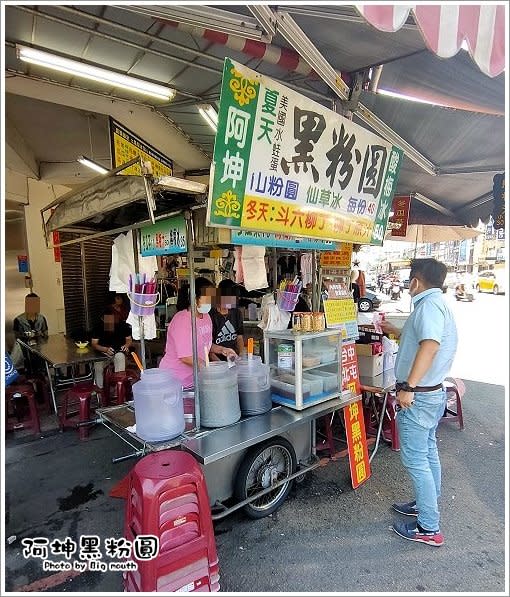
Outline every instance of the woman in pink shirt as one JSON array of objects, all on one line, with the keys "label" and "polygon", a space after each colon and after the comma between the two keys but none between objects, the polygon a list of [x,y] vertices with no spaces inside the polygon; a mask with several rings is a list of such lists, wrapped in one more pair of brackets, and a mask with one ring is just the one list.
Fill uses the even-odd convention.
[{"label": "woman in pink shirt", "polygon": [[[184,286],[179,290],[177,302],[177,312],[172,319],[168,327],[165,353],[160,363],[159,367],[170,371],[176,379],[180,381],[184,389],[193,387],[193,361],[190,298],[190,291],[189,286]],[[204,366],[205,356],[205,351],[226,356],[232,355],[237,356],[233,350],[212,344],[212,323],[209,313],[215,292],[214,284],[205,278],[200,277],[195,280],[195,288],[197,312],[196,326],[197,334],[197,353],[200,367]]]}]

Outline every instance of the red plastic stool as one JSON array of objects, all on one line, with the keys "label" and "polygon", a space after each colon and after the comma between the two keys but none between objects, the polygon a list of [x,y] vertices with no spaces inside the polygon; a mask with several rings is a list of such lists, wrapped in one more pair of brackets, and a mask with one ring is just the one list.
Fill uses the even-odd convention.
[{"label": "red plastic stool", "polygon": [[140,592],[213,591],[219,591],[219,569],[209,501],[204,475],[197,461],[189,454],[174,449],[150,454],[136,464],[130,475],[125,517],[125,538],[134,542],[139,536],[150,535],[158,537],[159,551],[154,559],[144,560],[131,556],[138,562],[138,570],[124,573],[124,587],[126,591]]},{"label": "red plastic stool", "polygon": [[445,381],[444,385],[447,395],[447,404],[444,413],[439,422],[458,422],[461,430],[464,428],[462,408],[462,398],[465,393],[465,386],[462,380],[455,378],[449,378]]},{"label": "red plastic stool", "polygon": [[[92,396],[95,392],[101,401],[101,390],[91,382],[83,382],[73,386],[65,393],[60,416],[60,426],[62,430],[66,427],[76,427],[77,423],[83,423],[91,420],[91,404]],[[89,427],[85,425],[79,427],[79,434],[80,440],[88,439],[89,434]],[[78,412],[74,410],[78,405]]]},{"label": "red plastic stool", "polygon": [[118,405],[124,404],[128,400],[132,400],[132,384],[139,380],[140,378],[138,371],[127,369],[121,372],[114,372],[109,368],[105,370],[104,377],[103,397],[105,405],[109,405],[112,398],[111,390],[114,389],[115,404]]},{"label": "red plastic stool", "polygon": [[[36,403],[34,387],[29,383],[15,383],[5,388],[6,424],[6,430],[9,431],[28,427],[33,430],[34,435],[40,434],[40,421]],[[28,417],[23,412],[23,398],[28,402]],[[16,418],[18,423],[9,423],[10,418]]]}]

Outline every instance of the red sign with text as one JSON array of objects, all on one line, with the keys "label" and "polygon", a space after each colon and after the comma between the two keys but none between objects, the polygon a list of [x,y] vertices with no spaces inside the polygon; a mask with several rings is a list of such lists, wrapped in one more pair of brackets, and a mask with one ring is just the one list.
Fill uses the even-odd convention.
[{"label": "red sign with text", "polygon": [[[56,246],[55,245],[53,249],[54,255],[54,261],[58,263],[59,262],[61,262],[61,252],[60,247]],[[53,231],[52,235],[53,239],[53,243],[54,245],[59,243],[60,242],[59,233],[58,231]]]},{"label": "red sign with text", "polygon": [[343,408],[346,433],[348,448],[350,472],[352,485],[354,489],[370,478],[371,472],[363,415],[362,400],[359,400]]},{"label": "red sign with text", "polygon": [[342,359],[341,363],[342,371],[342,391],[348,390],[357,395],[361,393],[358,369],[357,353],[354,340],[349,342],[342,342]]},{"label": "red sign with text", "polygon": [[406,236],[410,210],[411,198],[410,194],[403,196],[395,196],[392,205],[393,216],[389,217],[389,222],[391,225],[391,237],[404,237]]}]

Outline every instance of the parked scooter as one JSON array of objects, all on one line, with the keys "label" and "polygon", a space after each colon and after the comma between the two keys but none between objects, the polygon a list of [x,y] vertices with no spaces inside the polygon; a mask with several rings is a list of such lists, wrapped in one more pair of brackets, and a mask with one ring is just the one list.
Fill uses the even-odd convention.
[{"label": "parked scooter", "polygon": [[464,284],[458,284],[455,289],[455,297],[457,301],[463,301],[472,302],[474,299],[474,294],[466,289]]}]

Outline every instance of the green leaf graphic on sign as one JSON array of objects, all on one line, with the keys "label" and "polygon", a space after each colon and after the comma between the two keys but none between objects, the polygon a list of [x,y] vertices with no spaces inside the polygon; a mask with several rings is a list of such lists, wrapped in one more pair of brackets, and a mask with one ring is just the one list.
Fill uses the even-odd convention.
[{"label": "green leaf graphic on sign", "polygon": [[231,226],[240,226],[254,126],[259,90],[259,82],[246,77],[236,67],[232,61],[227,58],[224,65],[218,122],[214,152],[214,178],[211,196],[212,200],[210,208],[210,223]]}]

